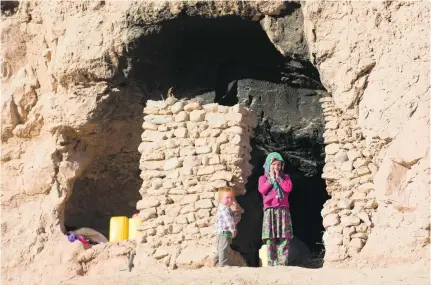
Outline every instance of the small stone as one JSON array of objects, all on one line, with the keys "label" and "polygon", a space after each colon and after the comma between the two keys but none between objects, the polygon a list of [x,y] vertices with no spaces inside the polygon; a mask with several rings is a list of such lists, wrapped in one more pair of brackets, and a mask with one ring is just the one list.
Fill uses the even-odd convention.
[{"label": "small stone", "polygon": [[364,239],[365,241],[368,237],[368,235],[364,233],[356,233],[352,235],[352,239],[357,238]]},{"label": "small stone", "polygon": [[183,157],[188,156],[192,156],[196,154],[196,149],[193,147],[186,147],[180,150],[180,156]]},{"label": "small stone", "polygon": [[147,100],[146,105],[146,107],[158,109],[163,109],[167,108],[167,105],[165,101],[157,100]]},{"label": "small stone", "polygon": [[346,227],[349,226],[356,226],[360,224],[360,219],[358,217],[354,216],[345,216],[341,217],[341,224]]},{"label": "small stone", "polygon": [[177,114],[182,111],[184,110],[185,103],[183,101],[179,101],[177,102],[171,106],[171,111],[173,114]]},{"label": "small stone", "polygon": [[213,154],[209,156],[209,161],[207,162],[211,165],[219,164],[220,162],[220,156],[216,154]]},{"label": "small stone", "polygon": [[358,191],[360,192],[367,193],[374,189],[374,187],[375,187],[373,183],[367,183],[363,184],[358,187]]},{"label": "small stone", "polygon": [[369,150],[365,149],[362,151],[362,155],[366,158],[371,158],[372,156],[371,152]]},{"label": "small stone", "polygon": [[182,127],[178,128],[174,131],[174,136],[178,138],[186,138],[188,133],[188,130],[186,128]]},{"label": "small stone", "polygon": [[157,207],[161,204],[160,203],[158,200],[147,198],[148,199],[144,199],[137,202],[136,206],[137,210],[141,210],[151,208]]},{"label": "small stone", "polygon": [[228,106],[218,105],[218,112],[221,113],[227,113],[229,112],[229,108]]},{"label": "small stone", "polygon": [[207,166],[199,167],[197,174],[199,176],[213,174],[215,171],[215,169],[213,165],[209,165],[211,166]]},{"label": "small stone", "polygon": [[340,222],[340,216],[339,218],[338,214],[328,214],[323,220],[323,226],[326,228],[335,226],[339,224]]},{"label": "small stone", "polygon": [[164,170],[166,171],[181,167],[182,163],[179,159],[175,158],[171,158],[171,159],[166,160],[164,166]]},{"label": "small stone", "polygon": [[172,122],[172,116],[160,115],[148,115],[144,117],[144,120],[153,124],[160,125],[167,124],[171,122]]},{"label": "small stone", "polygon": [[366,159],[362,158],[358,158],[358,160],[357,158],[353,164],[354,168],[357,169],[361,167],[366,166],[370,161]]},{"label": "small stone", "polygon": [[352,161],[345,161],[347,162],[343,162],[341,166],[341,171],[345,172],[349,172],[353,170],[353,165]]},{"label": "small stone", "polygon": [[245,115],[249,114],[248,113],[247,109],[242,106],[238,104],[234,104],[236,105],[232,106],[232,111],[235,113],[239,113]]},{"label": "small stone", "polygon": [[206,118],[205,118],[211,128],[226,128],[227,126],[227,122],[226,118],[224,114],[214,113],[210,113],[206,115]]},{"label": "small stone", "polygon": [[371,172],[367,166],[363,166],[359,168],[358,167],[357,172],[359,176],[363,176],[371,173]]},{"label": "small stone", "polygon": [[143,125],[142,123],[142,128],[145,130],[149,130],[156,131],[158,130],[158,126],[155,124],[153,124],[149,122],[144,121]]},{"label": "small stone", "polygon": [[367,166],[373,176],[376,172],[377,172],[378,168],[374,163],[369,163]]},{"label": "small stone", "polygon": [[212,203],[211,199],[203,199],[196,202],[195,201],[195,206],[196,210],[205,209],[210,209],[214,207],[213,203]]},{"label": "small stone", "polygon": [[199,211],[198,209],[197,216],[200,218],[205,218],[210,217],[211,213],[210,215],[210,210],[208,209],[200,209]]},{"label": "small stone", "polygon": [[352,215],[355,215],[364,210],[364,207],[361,205],[357,203],[355,203],[355,207],[354,208],[351,212]]},{"label": "small stone", "polygon": [[227,133],[232,133],[240,135],[243,135],[244,133],[244,131],[242,127],[237,126],[233,126],[227,129],[226,130]]},{"label": "small stone", "polygon": [[359,201],[364,200],[368,197],[366,197],[366,193],[362,192],[356,192],[352,195],[351,199],[354,201]]},{"label": "small stone", "polygon": [[335,162],[340,162],[340,163],[344,162],[348,160],[347,153],[348,152],[343,149],[342,149],[335,154],[334,159]]},{"label": "small stone", "polygon": [[330,130],[334,130],[338,128],[338,122],[334,120],[332,121],[330,121],[326,123],[325,128]]},{"label": "small stone", "polygon": [[223,180],[228,181],[228,182],[232,181],[233,176],[232,172],[228,171],[218,171],[211,176],[210,181]]},{"label": "small stone", "polygon": [[338,208],[343,209],[351,209],[353,204],[353,201],[352,201],[348,199],[343,199],[339,200],[337,204]]},{"label": "small stone", "polygon": [[169,189],[174,188],[175,186],[172,180],[168,179],[165,179],[163,182],[162,186],[164,187],[162,188]]},{"label": "small stone", "polygon": [[339,144],[333,143],[334,144],[330,144],[325,147],[325,152],[326,154],[331,155],[335,154],[339,151],[340,147]]},{"label": "small stone", "polygon": [[174,118],[175,122],[184,122],[189,120],[189,116],[185,111],[181,111],[177,114],[176,114]]},{"label": "small stone", "polygon": [[180,201],[180,204],[181,206],[189,204],[193,204],[195,202],[199,200],[199,195],[193,194],[187,194],[189,195],[185,195]]},{"label": "small stone", "polygon": [[366,205],[365,206],[366,209],[377,209],[378,207],[378,205],[376,201],[368,201]]},{"label": "small stone", "polygon": [[366,233],[368,229],[368,226],[363,223],[357,226],[356,227],[356,232],[361,233]]},{"label": "small stone", "polygon": [[349,236],[353,235],[356,232],[355,227],[351,226],[353,227],[347,227],[343,228],[343,231],[342,232],[344,237],[346,235]]},{"label": "small stone", "polygon": [[364,175],[360,177],[359,183],[362,184],[367,183],[373,180],[373,175],[371,174],[366,174],[368,175]]},{"label": "small stone", "polygon": [[211,151],[211,147],[209,146],[202,146],[200,147],[196,147],[196,153],[199,154],[203,154],[210,153]]},{"label": "small stone", "polygon": [[359,151],[355,149],[352,149],[348,151],[347,155],[349,159],[349,160],[353,161],[362,156],[360,152]]},{"label": "small stone", "polygon": [[206,104],[202,106],[204,110],[206,110],[208,112],[217,112],[218,110],[218,104],[216,103],[208,103],[210,104]]},{"label": "small stone", "polygon": [[178,216],[175,220],[176,223],[178,224],[185,225],[183,224],[188,224],[188,222],[185,216]]},{"label": "small stone", "polygon": [[195,110],[201,110],[202,108],[202,106],[197,102],[192,102],[190,103],[189,103],[184,106],[184,110],[187,112],[191,112]]},{"label": "small stone", "polygon": [[352,150],[354,147],[352,143],[347,143],[343,145],[343,148],[348,150]]},{"label": "small stone", "polygon": [[204,121],[205,117],[205,113],[207,113],[203,110],[195,110],[190,113],[190,121],[193,122],[200,122]]},{"label": "small stone", "polygon": [[368,226],[370,227],[372,224],[367,213],[365,212],[361,212],[357,214],[356,213],[356,217],[357,217],[361,220]]},{"label": "small stone", "polygon": [[216,140],[217,143],[219,144],[223,144],[228,142],[229,140],[229,139],[226,134],[221,134]]},{"label": "small stone", "polygon": [[340,179],[340,175],[337,172],[333,171],[329,171],[331,172],[325,172],[321,175],[322,179],[332,181]]},{"label": "small stone", "polygon": [[197,220],[196,219],[194,212],[190,212],[192,213],[188,213],[186,216],[187,219],[189,223],[193,223]]},{"label": "small stone", "polygon": [[147,208],[149,209],[145,209],[141,210],[139,214],[138,215],[141,221],[144,222],[153,218],[155,218],[157,217],[157,213],[156,208]]},{"label": "small stone", "polygon": [[362,239],[358,238],[353,238],[350,242],[349,246],[350,245],[352,247],[360,249],[365,245],[365,243]]}]

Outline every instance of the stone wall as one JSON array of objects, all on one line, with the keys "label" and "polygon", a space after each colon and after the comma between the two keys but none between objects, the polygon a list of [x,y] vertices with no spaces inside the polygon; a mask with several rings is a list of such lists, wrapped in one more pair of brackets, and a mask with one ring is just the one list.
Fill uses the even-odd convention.
[{"label": "stone wall", "polygon": [[143,183],[140,192],[143,198],[137,204],[137,209],[140,210],[139,216],[142,220],[143,242],[154,248],[160,248],[153,253],[156,259],[164,258],[165,263],[169,264],[170,257],[168,247],[186,248],[191,243],[206,246],[210,245],[213,231],[213,220],[216,210],[217,203],[215,199],[217,188],[225,186],[232,186],[237,196],[245,193],[245,185],[251,172],[250,158],[250,137],[252,129],[256,124],[256,119],[252,113],[238,105],[230,107],[213,104],[200,105],[197,101],[179,101],[172,96],[163,101],[147,101],[144,118],[142,140],[139,150],[142,154],[140,162],[141,176]]},{"label": "stone wall", "polygon": [[379,163],[375,155],[384,143],[377,139],[371,142],[371,147],[367,149],[365,140],[358,125],[358,109],[353,108],[344,111],[336,107],[332,97],[322,97],[321,101],[326,123],[324,137],[326,158],[322,176],[326,181],[328,193],[332,196],[324,205],[321,213],[323,217],[323,225],[326,231],[323,237],[326,251],[325,259],[329,261],[340,260],[353,256],[362,250],[365,244],[372,227],[372,216],[378,206],[376,200],[374,186],[372,182]]}]

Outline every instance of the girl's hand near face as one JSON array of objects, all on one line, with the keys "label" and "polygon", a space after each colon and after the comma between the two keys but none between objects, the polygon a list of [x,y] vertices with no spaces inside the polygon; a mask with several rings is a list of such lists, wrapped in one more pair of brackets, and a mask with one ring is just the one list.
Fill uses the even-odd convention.
[{"label": "girl's hand near face", "polygon": [[270,177],[273,179],[275,179],[276,175],[275,177],[276,173],[275,175],[275,171],[272,167],[270,170]]}]

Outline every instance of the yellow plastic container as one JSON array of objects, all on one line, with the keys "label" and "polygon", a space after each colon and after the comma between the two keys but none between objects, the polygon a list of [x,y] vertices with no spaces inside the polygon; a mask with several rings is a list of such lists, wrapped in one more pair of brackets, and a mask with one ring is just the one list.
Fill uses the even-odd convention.
[{"label": "yellow plastic container", "polygon": [[268,250],[266,245],[265,244],[260,248],[259,253],[259,258],[260,266],[263,267],[268,267]]},{"label": "yellow plastic container", "polygon": [[143,235],[143,233],[142,231],[138,231],[139,228],[142,223],[140,219],[137,217],[133,217],[129,219],[128,228],[128,238],[131,240],[135,239]]},{"label": "yellow plastic container", "polygon": [[112,242],[120,241],[129,239],[128,238],[129,228],[129,221],[128,217],[123,216],[120,216],[116,217],[111,217],[110,222],[109,241]]}]

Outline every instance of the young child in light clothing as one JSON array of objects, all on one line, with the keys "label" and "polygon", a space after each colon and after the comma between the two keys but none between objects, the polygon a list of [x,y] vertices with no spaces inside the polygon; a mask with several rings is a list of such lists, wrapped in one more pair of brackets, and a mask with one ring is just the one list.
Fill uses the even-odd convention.
[{"label": "young child in light clothing", "polygon": [[218,190],[218,200],[219,204],[216,215],[214,229],[217,236],[217,252],[214,258],[214,265],[217,265],[221,267],[228,265],[228,257],[232,240],[237,234],[236,225],[240,219],[240,215],[239,206],[236,204],[235,197],[233,190],[229,187],[223,187]]}]

